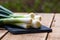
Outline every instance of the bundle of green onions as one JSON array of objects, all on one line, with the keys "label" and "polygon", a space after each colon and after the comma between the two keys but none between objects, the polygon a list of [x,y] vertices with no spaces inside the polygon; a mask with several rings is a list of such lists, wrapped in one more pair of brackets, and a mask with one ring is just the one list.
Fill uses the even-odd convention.
[{"label": "bundle of green onions", "polygon": [[11,24],[16,25],[20,27],[27,28],[32,28],[30,27],[35,28],[40,28],[41,26],[41,22],[40,24],[41,18],[41,16],[38,16],[33,13],[31,13],[27,15],[21,15],[17,16],[16,14],[16,17],[13,13],[12,11],[11,13],[11,11],[7,9],[2,6],[0,6],[0,24]]},{"label": "bundle of green onions", "polygon": [[0,24],[13,24],[21,27],[28,28],[32,27],[35,28],[39,28],[41,26],[40,19],[42,17],[38,17],[34,15],[36,14],[30,13],[28,18],[27,14],[26,16],[20,15],[23,17],[17,17],[17,15],[15,19],[14,17],[8,18],[0,19]]}]

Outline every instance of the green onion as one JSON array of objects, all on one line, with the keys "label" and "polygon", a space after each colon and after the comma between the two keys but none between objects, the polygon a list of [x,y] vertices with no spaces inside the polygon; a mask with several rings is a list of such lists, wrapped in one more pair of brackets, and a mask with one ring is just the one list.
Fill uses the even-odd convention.
[{"label": "green onion", "polygon": [[5,19],[0,19],[0,23],[5,23],[3,24],[10,23],[31,23],[32,21],[32,19],[30,18],[3,18]]},{"label": "green onion", "polygon": [[10,16],[5,16],[7,15],[0,14],[0,18],[3,18],[1,17],[6,18],[10,18]]},{"label": "green onion", "polygon": [[41,22],[42,19],[40,15],[36,15],[35,18],[36,19],[40,20]]},{"label": "green onion", "polygon": [[35,28],[40,28],[41,26],[41,24],[39,20],[35,19],[33,19],[32,22],[32,27]]},{"label": "green onion", "polygon": [[2,14],[7,16],[11,15],[9,13],[2,10],[0,10],[0,14]]},{"label": "green onion", "polygon": [[13,14],[13,12],[5,8],[1,5],[0,4],[0,9],[6,12],[8,13],[6,14]]},{"label": "green onion", "polygon": [[23,23],[15,23],[13,24],[19,26],[17,27],[27,28],[31,28],[31,24]]}]

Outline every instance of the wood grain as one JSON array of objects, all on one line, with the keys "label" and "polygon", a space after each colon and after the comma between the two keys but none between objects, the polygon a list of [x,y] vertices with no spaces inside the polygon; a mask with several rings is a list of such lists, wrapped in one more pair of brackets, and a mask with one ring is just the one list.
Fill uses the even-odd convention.
[{"label": "wood grain", "polygon": [[[45,40],[47,33],[36,33],[32,34],[34,33],[30,34],[24,34],[14,35],[9,32],[2,40]],[[41,15],[42,16],[42,20],[41,23],[46,26],[49,27],[50,27],[51,22],[53,17],[53,14],[42,14],[44,13],[40,14],[39,13],[36,15]]]},{"label": "wood grain", "polygon": [[7,32],[7,30],[0,30],[0,40]]},{"label": "wood grain", "polygon": [[47,40],[60,40],[60,14],[56,14],[55,17],[55,19],[53,23],[51,29],[52,27],[53,31],[51,34],[50,32]]}]

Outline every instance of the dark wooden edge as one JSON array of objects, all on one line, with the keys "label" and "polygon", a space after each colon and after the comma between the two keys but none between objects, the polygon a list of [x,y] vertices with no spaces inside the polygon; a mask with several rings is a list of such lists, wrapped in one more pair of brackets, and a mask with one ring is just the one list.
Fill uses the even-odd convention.
[{"label": "dark wooden edge", "polygon": [[[51,28],[55,18],[55,12],[54,14],[50,25],[50,29]],[[46,37],[45,40],[47,40],[49,35],[49,32],[48,32]]]},{"label": "dark wooden edge", "polygon": [[8,30],[0,39],[1,40],[8,32]]}]

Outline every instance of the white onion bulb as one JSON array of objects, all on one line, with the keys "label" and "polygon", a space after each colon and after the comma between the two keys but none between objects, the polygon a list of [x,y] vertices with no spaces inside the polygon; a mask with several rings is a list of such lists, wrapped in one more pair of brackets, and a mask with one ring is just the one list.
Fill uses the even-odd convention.
[{"label": "white onion bulb", "polygon": [[35,19],[33,20],[32,21],[32,27],[35,28],[39,28],[41,25],[40,21]]}]

